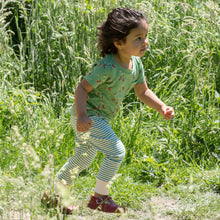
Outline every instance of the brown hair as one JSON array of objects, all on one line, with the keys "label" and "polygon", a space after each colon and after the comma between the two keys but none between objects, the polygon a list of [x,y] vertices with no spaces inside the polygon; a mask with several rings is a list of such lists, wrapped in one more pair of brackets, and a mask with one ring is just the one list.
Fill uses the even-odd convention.
[{"label": "brown hair", "polygon": [[109,13],[106,21],[99,27],[97,27],[99,31],[98,36],[98,44],[101,54],[103,58],[106,54],[115,53],[117,52],[117,48],[115,46],[113,42],[117,40],[121,40],[125,41],[126,36],[129,34],[130,30],[137,27],[141,20],[145,19],[147,22],[147,17],[141,12],[133,9],[127,8],[115,8]]}]

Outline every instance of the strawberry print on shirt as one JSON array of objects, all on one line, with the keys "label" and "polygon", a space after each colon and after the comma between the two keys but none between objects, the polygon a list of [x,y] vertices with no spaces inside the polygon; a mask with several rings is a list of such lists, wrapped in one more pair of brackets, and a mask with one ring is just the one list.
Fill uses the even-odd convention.
[{"label": "strawberry print on shirt", "polygon": [[120,66],[114,58],[113,54],[108,54],[93,67],[92,71],[87,74],[85,78],[91,85],[94,89],[88,94],[87,105],[87,113],[89,117],[94,115],[99,116],[108,121],[114,118],[119,110],[123,99],[128,93],[136,84],[143,83],[145,79],[143,68],[141,61],[139,57],[132,57],[133,67],[132,71],[124,68],[125,67]]}]

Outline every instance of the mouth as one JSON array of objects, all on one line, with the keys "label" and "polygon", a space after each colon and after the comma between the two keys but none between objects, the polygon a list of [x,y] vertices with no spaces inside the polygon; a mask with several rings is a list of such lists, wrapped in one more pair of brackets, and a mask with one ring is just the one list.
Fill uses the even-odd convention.
[{"label": "mouth", "polygon": [[147,49],[147,47],[145,47],[140,50],[143,52],[145,52]]}]

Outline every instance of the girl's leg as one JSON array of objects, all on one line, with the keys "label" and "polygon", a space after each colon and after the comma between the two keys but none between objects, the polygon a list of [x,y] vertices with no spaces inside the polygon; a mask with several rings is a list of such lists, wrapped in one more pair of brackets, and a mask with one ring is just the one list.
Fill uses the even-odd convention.
[{"label": "girl's leg", "polygon": [[93,121],[93,125],[91,129],[90,130],[90,134],[88,142],[91,145],[100,151],[105,155],[105,157],[100,168],[99,172],[97,176],[97,181],[95,189],[95,196],[109,195],[108,194],[109,188],[109,183],[115,175],[116,174],[125,155],[125,150],[124,146],[115,133],[112,129],[109,123],[97,117],[93,116],[94,117],[91,117]]},{"label": "girl's leg", "polygon": [[120,213],[120,212],[124,213],[126,209],[123,207],[119,207],[111,198],[108,194],[109,188],[109,183],[115,175],[118,170],[123,159],[125,155],[125,150],[124,146],[112,129],[108,122],[96,117],[91,117],[93,121],[92,129],[90,129],[89,143],[103,153],[105,156],[97,176],[97,180],[95,190],[95,196],[92,195],[90,200],[87,206],[92,209],[98,209],[105,212],[114,213]]},{"label": "girl's leg", "polygon": [[[89,145],[86,141],[86,137],[88,137],[88,133],[84,132],[79,134],[76,131],[75,144],[75,150],[74,154],[66,163],[60,170],[57,175],[57,177],[55,181],[55,190],[56,194],[54,198],[46,191],[45,192],[41,200],[43,204],[44,204],[48,207],[51,207],[55,205],[62,204],[64,197],[69,197],[69,192],[67,188],[81,171],[87,168],[92,162],[97,152],[97,149]],[[65,203],[65,206],[60,206],[63,213],[68,214],[72,213],[73,210],[77,209],[77,207],[72,205],[66,205]],[[71,123],[74,128],[75,120],[72,116],[71,121]]]},{"label": "girl's leg", "polygon": [[68,160],[60,170],[57,175],[58,180],[64,185],[71,185],[72,181],[76,178],[79,173],[85,169],[90,166],[95,156],[96,156],[97,150],[94,148],[84,144],[80,144],[80,146],[76,146],[80,143],[78,142],[76,142],[76,144],[74,155],[70,158]]},{"label": "girl's leg", "polygon": [[57,175],[58,181],[62,184],[67,186],[71,185],[72,181],[76,178],[79,173],[85,169],[90,166],[96,155],[97,151],[97,149],[88,143],[88,139],[90,132],[77,132],[76,127],[76,118],[72,116],[71,117],[71,124],[73,128],[75,131],[75,144],[74,155],[70,158],[68,160],[60,170]]}]

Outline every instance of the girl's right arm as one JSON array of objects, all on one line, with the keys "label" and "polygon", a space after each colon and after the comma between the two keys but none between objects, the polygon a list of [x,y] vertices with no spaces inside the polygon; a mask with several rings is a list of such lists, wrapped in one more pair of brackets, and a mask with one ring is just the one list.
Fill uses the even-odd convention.
[{"label": "girl's right arm", "polygon": [[88,82],[86,79],[83,79],[79,84],[76,89],[75,92],[75,108],[77,120],[77,124],[76,125],[77,131],[82,132],[88,131],[91,126],[92,126],[92,122],[90,118],[87,116],[86,105],[87,98],[87,94],[93,90],[93,88]]}]

